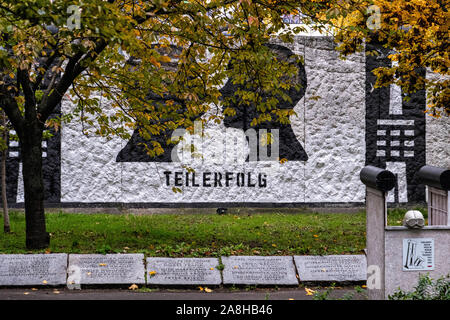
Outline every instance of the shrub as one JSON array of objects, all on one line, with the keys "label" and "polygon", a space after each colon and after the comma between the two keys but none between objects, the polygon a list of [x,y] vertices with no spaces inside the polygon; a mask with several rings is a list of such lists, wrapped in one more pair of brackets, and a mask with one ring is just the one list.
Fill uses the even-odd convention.
[{"label": "shrub", "polygon": [[425,275],[420,275],[419,277],[418,284],[412,292],[405,292],[400,289],[393,294],[388,296],[389,300],[450,300],[450,275],[445,276],[433,281],[433,279],[429,277],[429,273]]}]

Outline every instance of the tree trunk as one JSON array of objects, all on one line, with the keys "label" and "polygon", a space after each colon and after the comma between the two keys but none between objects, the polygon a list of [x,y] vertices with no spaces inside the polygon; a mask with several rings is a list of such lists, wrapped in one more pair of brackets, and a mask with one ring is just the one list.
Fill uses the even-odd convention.
[{"label": "tree trunk", "polygon": [[6,188],[6,160],[8,148],[8,133],[7,126],[6,115],[2,109],[1,116],[2,114],[3,135],[3,139],[6,144],[6,148],[2,152],[1,169],[1,173],[2,179],[1,177],[2,199],[3,211],[4,221],[4,232],[9,234],[10,230],[10,224],[8,208]]},{"label": "tree trunk", "polygon": [[21,144],[21,153],[23,165],[23,175],[25,203],[26,227],[26,247],[29,249],[40,249],[47,248],[50,242],[49,235],[46,231],[44,201],[44,189],[42,165],[42,141],[43,125],[37,119],[33,121],[26,121],[24,133],[20,140]]}]

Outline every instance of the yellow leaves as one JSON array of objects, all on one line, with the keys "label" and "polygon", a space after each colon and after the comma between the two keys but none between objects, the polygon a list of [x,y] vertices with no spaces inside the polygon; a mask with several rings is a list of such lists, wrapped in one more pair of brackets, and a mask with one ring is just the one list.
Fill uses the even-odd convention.
[{"label": "yellow leaves", "polygon": [[164,63],[166,63],[171,62],[171,58],[168,56],[161,56],[159,60]]},{"label": "yellow leaves", "polygon": [[182,95],[183,99],[184,99],[188,101],[197,101],[195,102],[199,101],[199,99],[197,95],[198,94],[196,94],[192,92],[186,92]]},{"label": "yellow leaves", "polygon": [[10,73],[9,76],[11,79],[14,79],[15,77],[14,73]]},{"label": "yellow leaves", "polygon": [[129,128],[132,129],[136,128],[135,127],[135,123],[133,122],[126,122],[124,125]]},{"label": "yellow leaves", "polygon": [[148,59],[150,63],[157,67],[158,68],[162,67],[161,66],[160,62],[154,57],[152,56],[151,55]]},{"label": "yellow leaves", "polygon": [[155,276],[157,272],[155,271],[150,271],[149,274],[151,277]]},{"label": "yellow leaves", "polygon": [[311,296],[314,295],[315,291],[306,287],[305,286],[305,291],[307,296]]},{"label": "yellow leaves", "polygon": [[392,61],[399,61],[399,54],[392,54],[388,55],[388,58]]},{"label": "yellow leaves", "polygon": [[56,131],[54,132],[58,132],[61,126],[61,123],[59,119],[48,119],[45,124],[45,127],[48,128],[52,128]]},{"label": "yellow leaves", "polygon": [[310,100],[317,101],[322,98],[320,97],[322,96],[314,95],[316,96],[312,96],[308,98]]},{"label": "yellow leaves", "polygon": [[127,289],[132,290],[137,290],[139,288],[138,285],[134,284],[133,284]]},{"label": "yellow leaves", "polygon": [[204,287],[199,286],[198,288],[200,289],[198,290],[208,293],[210,293],[214,291],[206,287],[202,288]]},{"label": "yellow leaves", "polygon": [[223,111],[224,116],[235,116],[236,114],[236,110],[234,108],[226,107]]},{"label": "yellow leaves", "polygon": [[101,267],[106,266],[108,265],[104,263],[99,263],[99,266],[103,266]]},{"label": "yellow leaves", "polygon": [[[315,13],[321,22],[331,27],[338,43],[337,50],[344,55],[351,54],[362,49],[362,42],[369,37],[373,40],[383,43],[383,47],[397,51],[387,57],[392,61],[398,62],[398,66],[394,65],[378,72],[376,87],[384,86],[392,83],[393,79],[392,75],[401,76],[405,85],[404,90],[410,93],[423,88],[422,84],[431,91],[437,90],[441,93],[444,89],[443,83],[433,83],[423,75],[412,75],[412,70],[422,67],[429,68],[434,72],[444,75],[448,74],[448,67],[450,63],[448,52],[448,14],[440,0],[415,0],[411,1],[399,0],[376,0],[372,1],[362,1],[355,3],[350,6],[339,1],[330,1],[330,11],[336,15],[330,16],[323,13],[328,10],[322,9]],[[448,100],[431,100],[430,105],[431,115],[435,116],[442,110],[449,116]],[[375,16],[380,16],[372,20],[377,22],[373,26],[371,20]],[[370,12],[369,7],[375,7],[375,11]],[[418,85],[410,85],[414,83]]]},{"label": "yellow leaves", "polygon": [[260,137],[260,145],[263,146],[270,145],[275,142],[273,135],[271,133],[263,132]]},{"label": "yellow leaves", "polygon": [[48,284],[47,280],[43,280],[42,283],[43,284],[45,285]]}]

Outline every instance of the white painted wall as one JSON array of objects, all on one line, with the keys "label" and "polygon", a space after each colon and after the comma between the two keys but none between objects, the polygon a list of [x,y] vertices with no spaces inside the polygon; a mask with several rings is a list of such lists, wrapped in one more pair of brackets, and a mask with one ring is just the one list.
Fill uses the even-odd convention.
[{"label": "white painted wall", "polygon": [[[365,165],[365,58],[363,53],[355,54],[342,61],[333,49],[331,39],[322,37],[298,37],[294,44],[287,46],[295,53],[304,57],[308,84],[305,96],[298,103],[295,108],[297,116],[291,118],[293,130],[309,157],[308,161],[292,161],[282,164],[269,172],[266,188],[232,187],[181,187],[182,193],[174,193],[171,186],[166,186],[164,171],[184,171],[180,163],[132,163],[116,162],[116,156],[127,142],[117,138],[109,140],[94,136],[87,137],[82,134],[80,122],[74,121],[63,126],[61,142],[61,202],[79,202],[83,203],[98,202],[112,203],[119,202],[166,203],[195,202],[258,202],[341,203],[364,202],[365,189],[359,178],[359,172]],[[427,163],[450,168],[450,119],[435,120],[427,118]],[[190,166],[200,174],[206,171],[215,172],[236,171],[257,174],[272,166],[273,162],[244,163],[245,153],[241,152],[241,162],[237,164],[212,164],[208,161]],[[222,138],[226,129],[223,124],[211,124],[206,129],[208,152],[204,154],[206,160],[224,148]],[[398,112],[399,99],[396,88],[392,88],[391,110]],[[74,107],[69,98],[65,98],[62,104],[62,113],[69,113]],[[406,186],[400,186],[399,193],[400,201],[407,201]],[[393,163],[389,169],[402,171],[402,163]],[[19,188],[18,200],[23,200],[23,189]],[[244,134],[241,130],[232,129],[237,136]],[[101,106],[108,107],[108,102],[103,97]]]}]

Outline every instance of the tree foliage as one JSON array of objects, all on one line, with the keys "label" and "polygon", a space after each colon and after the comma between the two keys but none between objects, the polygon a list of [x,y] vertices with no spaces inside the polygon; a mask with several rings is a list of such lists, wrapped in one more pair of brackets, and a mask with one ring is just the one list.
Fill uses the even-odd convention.
[{"label": "tree foliage", "polygon": [[[329,9],[317,13],[318,23],[326,25],[328,30],[334,35],[338,44],[337,48],[344,56],[363,49],[365,42],[376,42],[391,50],[389,58],[392,62],[392,66],[379,68],[374,71],[377,76],[376,86],[384,86],[394,83],[401,86],[406,94],[423,88],[427,89],[429,101],[427,110],[429,114],[437,117],[450,115],[449,61],[449,13],[450,5],[448,1],[436,0],[338,0],[328,1]],[[420,68],[427,68],[428,72],[436,73],[436,76],[425,76],[420,72]]]},{"label": "tree foliage", "polygon": [[[207,120],[220,121],[223,115],[212,111],[211,106],[228,103],[221,98],[219,89],[229,77],[242,87],[231,99],[237,99],[258,111],[252,126],[275,119],[281,123],[287,123],[294,110],[278,108],[278,101],[290,99],[285,90],[299,85],[293,82],[296,66],[279,60],[266,44],[275,37],[290,43],[295,33],[309,29],[332,32],[340,44],[338,48],[344,56],[363,48],[364,39],[380,41],[393,50],[390,58],[399,63],[393,67],[376,70],[379,76],[378,86],[394,82],[403,86],[405,92],[426,85],[432,95],[429,111],[435,115],[448,114],[448,80],[431,80],[423,78],[415,72],[418,66],[425,66],[442,75],[448,75],[448,19],[448,3],[436,0],[389,1],[335,0],[188,0],[108,0],[70,1],[62,0],[0,0],[0,106],[7,115],[18,136],[24,168],[25,211],[27,216],[27,244],[31,247],[46,246],[43,194],[41,147],[43,132],[50,127],[58,129],[61,119],[50,117],[65,96],[77,105],[74,111],[64,115],[64,120],[81,119],[85,134],[92,132],[106,137],[117,136],[129,138],[130,129],[137,129],[148,142],[146,149],[151,156],[163,153],[161,145],[154,136],[181,126],[193,131],[193,121],[208,112]],[[367,27],[367,7],[374,4],[381,9],[381,25],[375,30]],[[284,14],[300,14],[305,24],[290,28],[283,21]],[[225,106],[224,114],[231,116],[237,111]],[[100,99],[107,99],[111,108],[104,108]],[[267,92],[276,99],[267,99]]]},{"label": "tree foliage", "polygon": [[[300,6],[309,11],[323,4],[308,1],[196,0],[187,1],[93,0],[89,1],[35,0],[20,1],[0,0],[0,107],[4,109],[18,136],[22,155],[27,225],[27,246],[31,248],[45,247],[49,240],[45,230],[41,149],[42,134],[46,127],[58,127],[61,119],[49,119],[52,113],[65,96],[72,99],[77,107],[73,112],[65,115],[66,121],[78,116],[85,125],[83,130],[108,137],[115,135],[128,139],[130,131],[125,128],[139,129],[141,135],[148,140],[147,150],[150,155],[158,155],[163,151],[160,143],[153,137],[164,131],[182,127],[193,130],[192,122],[220,100],[220,87],[230,76],[238,83],[247,84],[237,94],[236,99],[241,99],[259,110],[261,117],[254,122],[268,121],[275,114],[280,121],[287,121],[291,110],[279,110],[275,101],[260,98],[269,90],[283,99],[289,99],[283,90],[292,86],[289,75],[294,73],[293,67],[277,59],[265,45],[274,35],[286,41],[292,40],[293,30],[284,29],[282,15],[291,12]],[[111,108],[104,108],[100,103],[102,97],[112,102]],[[209,119],[220,121],[220,115],[211,113]]]},{"label": "tree foliage", "polygon": [[[106,136],[117,135],[127,138],[127,127],[138,128],[145,139],[162,131],[181,126],[192,129],[192,120],[205,113],[211,104],[218,104],[220,99],[220,87],[230,75],[238,82],[245,83],[250,79],[252,84],[238,93],[240,98],[261,110],[261,121],[266,121],[276,112],[285,120],[293,111],[277,110],[275,102],[261,100],[260,93],[269,91],[280,94],[280,98],[287,99],[281,88],[295,85],[281,78],[296,71],[281,62],[263,45],[276,35],[286,41],[292,40],[293,30],[284,30],[282,15],[295,10],[302,2],[286,1],[253,1],[249,0],[221,1],[91,1],[82,4],[76,1],[35,1],[1,1],[1,51],[2,89],[5,108],[13,123],[20,123],[20,117],[28,109],[41,120],[46,120],[67,91],[78,107],[70,117],[77,116],[86,124],[86,132],[95,127],[95,133]],[[80,23],[74,30],[67,25],[72,5],[81,7]],[[113,110],[106,110],[99,105],[101,95],[112,102]],[[163,151],[155,140],[149,153],[157,154]],[[41,88],[43,79],[50,74],[52,78],[45,88]],[[305,12],[323,4],[309,5],[305,0]],[[211,119],[219,119],[220,115],[210,115]],[[236,62],[228,69],[231,58]],[[55,125],[55,121],[48,121],[47,125]],[[180,104],[186,107],[180,112]]]}]

